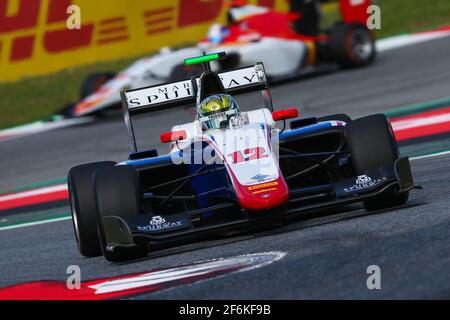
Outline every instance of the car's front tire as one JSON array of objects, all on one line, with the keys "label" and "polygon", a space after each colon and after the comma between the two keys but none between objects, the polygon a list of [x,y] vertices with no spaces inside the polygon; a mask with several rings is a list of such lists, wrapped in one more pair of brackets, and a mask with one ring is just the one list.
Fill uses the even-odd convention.
[{"label": "car's front tire", "polygon": [[102,254],[97,231],[97,212],[94,195],[93,181],[92,179],[95,172],[100,169],[114,166],[116,162],[108,161],[98,162],[81,165],[71,168],[68,175],[68,179],[69,195],[72,218],[75,235],[79,251],[83,256],[90,257],[100,256]]},{"label": "car's front tire", "polygon": [[[399,158],[399,149],[391,126],[386,116],[381,113],[354,120],[346,126],[345,131],[347,144],[350,152],[352,165],[356,175],[364,174],[368,170],[375,169],[380,167],[393,168],[397,159]],[[370,211],[383,209],[392,207],[402,205],[408,200],[409,192],[397,193],[393,190],[389,190],[376,198],[364,201],[364,206],[366,210]]]},{"label": "car's front tire", "polygon": [[[139,175],[136,169],[130,166],[117,166],[115,167],[107,168],[97,171],[94,176],[95,194],[98,216],[98,226],[100,246],[104,256],[108,261],[116,262],[136,259],[143,257],[147,254],[146,249],[142,246],[134,244],[128,225],[121,219],[126,218],[134,217],[143,213],[143,209],[142,198]],[[120,245],[116,250],[111,250],[110,245]]]}]

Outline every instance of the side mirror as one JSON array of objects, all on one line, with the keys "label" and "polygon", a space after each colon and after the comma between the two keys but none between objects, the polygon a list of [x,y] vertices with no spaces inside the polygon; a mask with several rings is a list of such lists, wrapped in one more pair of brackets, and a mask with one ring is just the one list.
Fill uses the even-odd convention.
[{"label": "side mirror", "polygon": [[293,108],[286,109],[284,110],[280,110],[272,112],[272,116],[274,121],[276,121],[290,119],[298,117],[298,112],[297,108],[293,107]]},{"label": "side mirror", "polygon": [[187,138],[187,134],[185,130],[178,130],[180,131],[176,131],[163,133],[160,135],[160,141],[163,143],[167,143],[176,141],[183,140]]}]

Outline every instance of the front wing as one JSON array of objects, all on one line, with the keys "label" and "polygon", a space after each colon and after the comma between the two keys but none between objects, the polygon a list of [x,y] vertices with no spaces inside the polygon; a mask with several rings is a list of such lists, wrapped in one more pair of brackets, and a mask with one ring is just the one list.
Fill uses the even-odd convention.
[{"label": "front wing", "polygon": [[[324,209],[346,205],[378,197],[387,192],[405,193],[414,188],[414,184],[408,157],[397,159],[394,168],[390,169],[381,168],[368,172],[353,179],[329,185],[323,185],[310,188],[295,189],[290,191],[290,200],[281,208],[273,209],[266,212],[256,212],[252,214],[247,212],[242,212],[241,216],[210,224],[196,225],[199,215],[205,212],[223,209],[239,209],[238,204],[230,202],[169,216],[153,216],[149,214],[137,216],[129,219],[124,219],[117,216],[111,216],[103,217],[102,221],[107,244],[107,250],[113,252],[127,250],[145,242],[154,244],[178,241],[197,236],[240,231],[257,228],[266,225],[283,221],[289,218]],[[319,201],[305,205],[305,200],[316,197]],[[327,200],[320,201],[320,197]]]}]

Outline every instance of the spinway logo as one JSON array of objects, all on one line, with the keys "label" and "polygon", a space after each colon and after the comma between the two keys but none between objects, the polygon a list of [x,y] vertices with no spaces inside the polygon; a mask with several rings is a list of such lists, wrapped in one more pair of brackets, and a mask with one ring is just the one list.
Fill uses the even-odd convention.
[{"label": "spinway logo", "polygon": [[366,189],[370,189],[385,181],[386,179],[385,177],[379,178],[374,178],[374,179],[367,175],[359,175],[355,180],[355,184],[344,188],[344,192],[348,193],[351,192],[360,191]]},{"label": "spinway logo", "polygon": [[373,180],[368,176],[366,175],[359,175],[356,180],[356,184],[363,184],[368,183]]},{"label": "spinway logo", "polygon": [[169,217],[164,218],[158,215],[159,216],[153,216],[148,225],[139,225],[135,228],[139,231],[148,232],[159,232],[173,230],[190,227],[190,222],[186,218],[180,217],[173,217],[169,218]]},{"label": "spinway logo", "polygon": [[166,220],[161,216],[153,216],[151,222],[150,220],[150,225],[154,226],[159,225],[160,225],[166,222]]}]

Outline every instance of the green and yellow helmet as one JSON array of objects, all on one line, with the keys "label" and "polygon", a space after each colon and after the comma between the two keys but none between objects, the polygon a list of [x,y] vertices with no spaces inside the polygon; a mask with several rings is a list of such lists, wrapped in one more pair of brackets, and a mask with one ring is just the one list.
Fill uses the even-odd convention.
[{"label": "green and yellow helmet", "polygon": [[227,94],[216,94],[206,98],[199,104],[198,109],[198,119],[201,123],[204,130],[211,129],[218,129],[221,127],[221,123],[229,121],[230,116],[234,115],[239,112],[239,107],[237,103],[234,98]]}]

